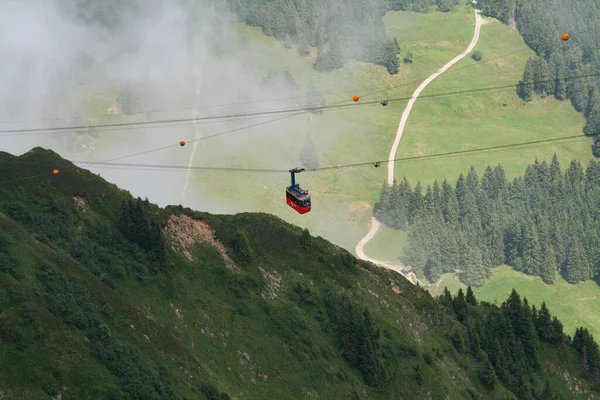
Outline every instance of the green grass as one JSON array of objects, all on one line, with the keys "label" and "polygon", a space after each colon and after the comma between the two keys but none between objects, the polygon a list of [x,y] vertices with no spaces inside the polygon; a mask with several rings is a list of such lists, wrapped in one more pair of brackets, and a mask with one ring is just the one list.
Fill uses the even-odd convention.
[{"label": "green grass", "polygon": [[[582,115],[574,111],[569,101],[561,102],[551,98],[542,99],[537,97],[530,104],[524,104],[517,96],[513,88],[447,96],[418,99],[406,127],[397,157],[426,155],[519,143],[581,134],[584,121]],[[505,149],[493,150],[472,154],[403,162],[399,163],[395,174],[398,179],[406,175],[414,186],[417,180],[427,184],[445,179],[455,182],[460,173],[466,173],[472,165],[481,173],[489,165],[502,164],[509,178],[523,173],[525,167],[536,159],[550,161],[554,152],[558,154],[560,162],[567,163],[574,158],[586,163],[591,157],[591,139],[583,138],[576,141],[529,145]],[[467,67],[476,63],[468,56],[454,67],[431,83],[423,92],[424,96],[442,93],[516,84],[521,78],[525,62],[534,53],[530,50],[520,51],[527,47],[519,35],[497,21],[482,26],[479,42],[475,49],[484,53],[483,64]],[[495,60],[484,62],[512,52],[517,53]]]},{"label": "green grass", "polygon": [[408,233],[404,231],[392,229],[384,225],[383,224],[375,237],[378,240],[372,240],[366,244],[364,250],[367,255],[377,254],[377,257],[383,261],[387,261],[396,264],[402,264],[400,259],[403,255],[403,249],[408,243]]},{"label": "green grass", "polygon": [[[528,298],[529,302],[539,308],[540,304],[545,301],[551,312],[563,322],[566,333],[573,335],[575,328],[581,326],[587,327],[596,337],[600,337],[600,316],[597,311],[600,304],[600,288],[593,280],[574,285],[569,284],[560,277],[554,285],[547,285],[538,277],[531,276],[518,272],[506,265],[492,270],[492,277],[485,285],[474,289],[475,294],[481,299],[499,304],[507,298],[513,288],[522,296]],[[453,293],[466,286],[458,281],[454,274],[444,274],[439,282],[429,288],[432,294],[439,295],[445,286]]]}]

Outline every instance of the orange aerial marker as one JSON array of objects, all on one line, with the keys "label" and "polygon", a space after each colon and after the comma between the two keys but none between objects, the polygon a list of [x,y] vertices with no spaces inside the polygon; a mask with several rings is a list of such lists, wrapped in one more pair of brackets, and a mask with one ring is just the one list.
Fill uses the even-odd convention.
[{"label": "orange aerial marker", "polygon": [[180,146],[185,146],[185,141],[181,140],[183,141],[180,141],[180,144],[179,142]]},{"label": "orange aerial marker", "polygon": [[353,95],[353,99],[356,103],[358,101],[360,97],[356,95],[354,97]]},{"label": "orange aerial marker", "polygon": [[565,33],[562,36],[562,40],[564,41],[568,41],[570,37],[569,34]]},{"label": "orange aerial marker", "polygon": [[59,170],[55,169],[53,172],[54,175],[58,175],[59,174]]}]

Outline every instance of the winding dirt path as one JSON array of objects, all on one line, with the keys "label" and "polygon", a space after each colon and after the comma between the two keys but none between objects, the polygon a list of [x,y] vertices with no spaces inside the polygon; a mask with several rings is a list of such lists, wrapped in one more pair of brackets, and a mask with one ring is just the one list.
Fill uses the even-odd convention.
[{"label": "winding dirt path", "polygon": [[[420,94],[428,84],[455,64],[470,53],[474,48],[478,41],[483,20],[480,15],[479,10],[474,9],[475,21],[474,34],[471,42],[465,50],[421,83],[417,89],[413,93],[402,114],[397,133],[388,158],[388,184],[392,186],[394,179],[394,161],[405,126],[413,106]],[[370,258],[364,252],[364,246],[374,237],[381,227],[381,223],[373,216],[371,219],[371,227],[368,233],[360,240],[355,249],[358,258],[368,261],[381,266],[401,273],[413,283],[420,282],[413,272],[404,273],[403,266],[399,265],[393,265],[383,261]]]}]

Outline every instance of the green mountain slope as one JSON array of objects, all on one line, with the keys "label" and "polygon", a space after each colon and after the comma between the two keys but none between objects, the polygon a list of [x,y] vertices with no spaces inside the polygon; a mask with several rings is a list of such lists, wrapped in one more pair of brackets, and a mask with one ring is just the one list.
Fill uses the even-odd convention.
[{"label": "green mountain slope", "polygon": [[[590,375],[599,372],[597,345],[582,332],[569,346],[527,304],[513,295],[503,308],[477,303],[470,297],[432,299],[427,292],[394,273],[355,259],[346,251],[267,214],[211,215],[173,206],[162,209],[138,199],[47,150],[37,148],[19,157],[0,152],[0,387],[1,399],[48,399],[61,393],[62,399],[243,399],[352,398],[393,399],[549,398],[551,392],[563,399],[597,397]],[[589,373],[581,370],[582,353]],[[496,343],[507,351],[494,351]],[[491,321],[507,328],[498,330]],[[59,175],[47,174],[57,167]]]}]

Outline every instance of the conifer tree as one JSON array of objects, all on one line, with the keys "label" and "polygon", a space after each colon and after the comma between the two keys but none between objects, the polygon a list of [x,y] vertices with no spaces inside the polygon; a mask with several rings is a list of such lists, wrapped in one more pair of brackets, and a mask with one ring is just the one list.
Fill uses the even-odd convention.
[{"label": "conifer tree", "polygon": [[482,359],[482,366],[479,373],[479,376],[482,381],[489,390],[494,390],[495,386],[497,382],[497,378],[493,367],[490,362],[488,356],[482,349],[480,358]]},{"label": "conifer tree", "polygon": [[452,308],[452,300],[453,302],[452,296],[450,292],[447,287],[444,287],[444,289],[443,293],[440,297],[440,299],[441,303]]},{"label": "conifer tree", "polygon": [[471,286],[469,286],[467,287],[466,298],[466,302],[471,305],[473,306],[477,306],[478,303]]},{"label": "conifer tree", "polygon": [[452,226],[456,226],[458,224],[459,212],[458,200],[457,200],[455,191],[445,179],[442,184],[443,207],[442,212],[446,223]]},{"label": "conifer tree", "polygon": [[537,317],[535,321],[536,328],[538,332],[540,339],[549,343],[552,339],[553,335],[551,324],[552,322],[550,313],[544,301],[541,306],[540,310],[537,314]]},{"label": "conifer tree", "polygon": [[539,274],[543,281],[548,284],[553,284],[555,281],[557,268],[556,267],[556,258],[555,253],[553,248],[550,244],[544,243],[541,248],[540,261],[540,269]]},{"label": "conifer tree", "polygon": [[592,106],[585,124],[583,133],[587,136],[595,135],[600,134],[600,102],[597,102]]},{"label": "conifer tree", "polygon": [[443,272],[452,272],[460,267],[460,262],[461,258],[460,249],[457,240],[456,236],[452,230],[446,228],[441,232],[440,245],[441,247],[440,252],[441,260],[443,264]]},{"label": "conifer tree", "polygon": [[456,328],[452,331],[452,335],[451,337],[453,344],[459,353],[463,354],[466,353],[467,348],[466,347],[464,334],[461,328],[459,327],[454,327]]},{"label": "conifer tree", "polygon": [[482,254],[480,250],[475,248],[472,246],[468,246],[463,260],[464,264],[463,267],[465,272],[464,274],[465,282],[471,285],[480,286],[484,283],[488,276],[489,271],[483,265],[482,258]]},{"label": "conifer tree", "polygon": [[424,200],[422,193],[422,188],[420,182],[417,182],[409,201],[408,208],[409,214],[409,218],[412,218],[411,223],[417,218],[421,218],[423,212],[425,208]]},{"label": "conifer tree", "polygon": [[522,249],[523,271],[528,274],[536,276],[540,274],[541,252],[537,231],[534,225],[530,221],[526,221],[523,226],[522,245]]},{"label": "conifer tree", "polygon": [[558,100],[566,100],[568,97],[568,93],[567,86],[565,78],[565,69],[564,64],[558,64],[557,66],[556,75],[554,95]]},{"label": "conifer tree", "polygon": [[533,86],[534,78],[535,62],[533,58],[530,58],[526,63],[523,77],[518,86],[518,94],[523,100],[527,102],[532,100],[532,96],[534,91]]},{"label": "conifer tree", "polygon": [[586,275],[585,271],[586,267],[586,263],[584,259],[584,254],[580,244],[579,243],[575,243],[570,246],[565,264],[565,278],[568,282],[572,284],[577,283],[583,281]]},{"label": "conifer tree", "polygon": [[305,34],[302,31],[298,36],[298,40],[296,44],[296,50],[299,55],[304,56],[308,55],[310,51],[309,44]]},{"label": "conifer tree", "polygon": [[457,317],[458,321],[463,324],[467,323],[468,312],[466,300],[462,287],[457,293],[457,294],[453,299],[452,308]]}]

